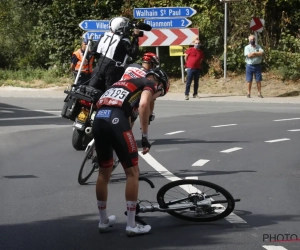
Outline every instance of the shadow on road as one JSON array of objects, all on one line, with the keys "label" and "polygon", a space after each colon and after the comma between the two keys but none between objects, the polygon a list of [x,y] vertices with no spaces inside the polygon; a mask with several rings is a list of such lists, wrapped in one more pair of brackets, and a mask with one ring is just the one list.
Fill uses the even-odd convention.
[{"label": "shadow on road", "polygon": [[[50,124],[59,125],[71,125],[73,122],[64,118],[60,117],[60,112],[57,110],[51,110],[37,111],[23,108],[24,107],[10,105],[0,102],[0,126],[18,126],[41,125],[46,125]],[[37,109],[38,110],[38,106]]]},{"label": "shadow on road", "polygon": [[[250,224],[231,224],[224,220],[217,221],[209,223],[197,223],[185,221],[174,218],[166,214],[158,217],[156,212],[147,217],[142,217],[153,227],[150,234],[133,238],[125,237],[125,223],[116,223],[111,232],[103,234],[98,234],[97,227],[98,220],[95,214],[89,214],[58,218],[50,220],[38,221],[26,223],[1,225],[0,230],[1,236],[0,241],[1,249],[7,249],[14,250],[20,249],[24,250],[31,249],[55,250],[66,249],[135,249],[194,249],[213,249],[215,246],[220,248],[222,244],[229,244],[239,246],[244,241],[240,241],[233,236],[238,233],[248,230],[252,230],[252,226],[259,227],[268,226],[277,224],[283,221],[291,221],[299,219],[299,215],[273,215],[253,214],[238,210],[234,212],[245,220]],[[257,238],[256,241],[261,245],[261,238]]]}]

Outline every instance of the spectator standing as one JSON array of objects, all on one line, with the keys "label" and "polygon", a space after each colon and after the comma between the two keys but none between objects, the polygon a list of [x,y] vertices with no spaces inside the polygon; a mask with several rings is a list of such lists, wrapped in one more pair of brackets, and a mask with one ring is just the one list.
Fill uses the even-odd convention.
[{"label": "spectator standing", "polygon": [[[88,52],[83,64],[80,75],[78,79],[77,85],[88,85],[91,75],[93,68],[94,57],[92,56],[90,52]],[[71,60],[71,65],[70,67],[74,75],[75,79],[78,73],[88,42],[88,39],[83,39],[81,44],[81,48],[73,52]]]},{"label": "spectator standing", "polygon": [[194,43],[194,47],[192,47],[186,50],[185,55],[185,59],[186,63],[185,66],[187,69],[187,79],[185,93],[185,100],[189,100],[189,96],[190,88],[193,78],[194,80],[194,87],[193,98],[199,98],[198,93],[198,92],[200,73],[201,64],[204,58],[204,54],[202,50],[200,48],[201,44],[199,39],[195,39]]},{"label": "spectator standing", "polygon": [[249,43],[244,49],[244,56],[247,58],[245,59],[246,65],[246,79],[248,87],[247,97],[250,98],[251,96],[251,91],[253,78],[253,74],[255,75],[255,79],[257,84],[258,96],[258,97],[263,98],[261,92],[262,70],[261,71],[262,56],[264,55],[264,51],[261,47],[260,45],[256,44],[255,37],[254,35],[250,35],[248,39],[249,39]]}]

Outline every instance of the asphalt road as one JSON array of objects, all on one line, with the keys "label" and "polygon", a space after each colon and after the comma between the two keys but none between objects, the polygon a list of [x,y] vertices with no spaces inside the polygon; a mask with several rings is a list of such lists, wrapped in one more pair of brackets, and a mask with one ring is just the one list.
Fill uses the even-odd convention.
[{"label": "asphalt road", "polygon": [[[236,198],[240,198],[241,202],[237,203],[233,214],[222,220],[209,223],[197,223],[184,221],[163,213],[147,213],[143,217],[152,227],[152,232],[148,235],[128,239],[125,234],[125,223],[124,174],[121,168],[117,169],[109,186],[108,213],[117,215],[117,222],[112,232],[100,235],[97,230],[98,214],[95,196],[95,173],[90,180],[89,185],[81,186],[77,183],[78,171],[85,152],[75,151],[71,145],[72,123],[60,117],[62,98],[7,98],[1,97],[0,105],[0,249],[175,249],[181,250],[200,249],[268,249],[272,250],[299,249],[300,243],[300,202],[299,198],[300,156],[300,104],[209,102],[156,101],[156,119],[150,126],[149,136],[152,143],[150,154],[140,158],[140,168],[155,183],[155,189],[151,189],[146,183],[140,183],[139,198],[156,202],[156,194],[160,187],[170,182],[173,176],[181,179],[194,178],[215,183],[226,189]],[[135,125],[134,133],[138,141],[140,138],[139,125]]]}]

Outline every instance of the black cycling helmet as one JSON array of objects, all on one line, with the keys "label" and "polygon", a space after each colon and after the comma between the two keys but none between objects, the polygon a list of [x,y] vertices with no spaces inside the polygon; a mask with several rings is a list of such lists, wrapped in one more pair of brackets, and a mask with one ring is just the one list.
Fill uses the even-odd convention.
[{"label": "black cycling helmet", "polygon": [[[147,77],[151,75],[154,75],[159,82],[162,83],[163,87],[163,92],[161,96],[164,96],[169,90],[170,82],[169,84],[169,79],[166,73],[160,68],[156,68],[152,69],[144,76]],[[158,90],[160,90],[159,88]]]}]

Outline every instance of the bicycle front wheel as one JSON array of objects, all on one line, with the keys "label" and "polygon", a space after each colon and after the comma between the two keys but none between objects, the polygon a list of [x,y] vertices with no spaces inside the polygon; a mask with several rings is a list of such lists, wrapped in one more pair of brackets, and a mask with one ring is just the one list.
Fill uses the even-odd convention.
[{"label": "bicycle front wheel", "polygon": [[84,159],[81,165],[78,176],[78,181],[80,185],[85,185],[88,180],[98,166],[97,155],[96,157],[95,147],[95,143],[93,143],[87,151]]},{"label": "bicycle front wheel", "polygon": [[185,220],[197,222],[207,222],[221,219],[229,215],[233,210],[235,206],[235,202],[231,194],[223,188],[215,184],[200,180],[187,179],[185,180],[180,180],[169,183],[163,186],[157,193],[157,201],[161,208],[165,208],[169,210],[168,213],[173,216]]}]

